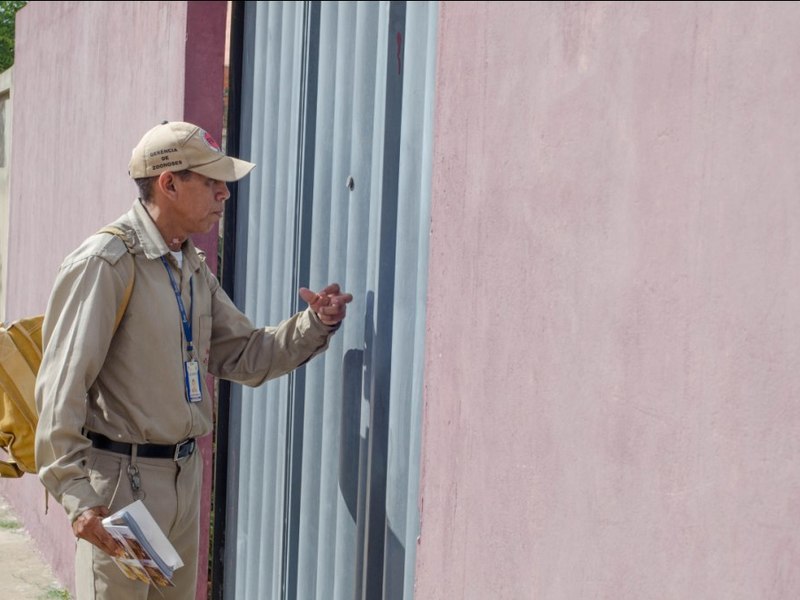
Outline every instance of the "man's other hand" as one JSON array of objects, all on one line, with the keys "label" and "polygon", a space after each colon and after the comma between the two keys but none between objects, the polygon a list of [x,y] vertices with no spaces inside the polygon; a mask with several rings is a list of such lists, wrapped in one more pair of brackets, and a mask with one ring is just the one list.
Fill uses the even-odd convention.
[{"label": "man's other hand", "polygon": [[108,533],[102,524],[102,519],[110,514],[109,510],[105,507],[100,506],[88,509],[79,515],[72,524],[73,531],[76,537],[86,540],[110,555],[119,555],[122,551],[121,547],[111,534]]}]

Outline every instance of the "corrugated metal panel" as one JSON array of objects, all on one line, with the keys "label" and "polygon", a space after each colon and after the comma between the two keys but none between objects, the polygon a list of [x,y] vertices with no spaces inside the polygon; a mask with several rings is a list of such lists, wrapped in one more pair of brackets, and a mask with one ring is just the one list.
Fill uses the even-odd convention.
[{"label": "corrugated metal panel", "polygon": [[297,289],[301,284],[317,289],[334,280],[355,296],[342,330],[335,335],[327,352],[290,376],[253,390],[234,387],[229,463],[229,498],[225,598],[412,598],[416,539],[419,527],[417,502],[428,240],[436,2],[271,2],[246,4],[241,154],[259,165],[240,190],[237,218],[236,301],[257,324],[276,323],[297,308]]}]

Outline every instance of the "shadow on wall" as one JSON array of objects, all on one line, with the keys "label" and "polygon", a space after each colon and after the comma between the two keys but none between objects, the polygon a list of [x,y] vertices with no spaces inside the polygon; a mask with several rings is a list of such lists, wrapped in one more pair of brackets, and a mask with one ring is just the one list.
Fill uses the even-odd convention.
[{"label": "shadow on wall", "polygon": [[[375,407],[371,392],[375,375],[372,358],[376,343],[391,343],[391,334],[386,341],[374,328],[375,291],[368,291],[366,296],[364,350],[352,349],[346,352],[343,359],[342,396],[338,477],[339,488],[350,516],[356,524],[356,597],[361,597],[363,582],[367,579],[383,579],[384,598],[400,598],[403,594],[405,558],[405,550],[401,541],[394,533],[386,517],[386,460],[388,453],[388,427],[372,426],[377,410],[388,420],[389,406]],[[365,544],[370,548],[369,562],[366,566],[370,573],[364,573]],[[377,522],[383,524],[379,531],[370,531],[369,523],[374,527]],[[387,387],[390,379],[388,372],[382,380]],[[388,405],[389,392],[382,395]],[[380,547],[379,556],[375,555],[376,546]],[[370,413],[362,415],[362,410]]]}]

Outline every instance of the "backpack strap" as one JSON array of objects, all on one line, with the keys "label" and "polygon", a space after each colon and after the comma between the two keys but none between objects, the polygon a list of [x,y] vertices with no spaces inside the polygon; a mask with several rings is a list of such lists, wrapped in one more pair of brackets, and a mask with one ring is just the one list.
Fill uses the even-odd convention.
[{"label": "backpack strap", "polygon": [[[135,277],[135,264],[132,268],[132,273],[131,278],[126,288],[123,300],[117,311],[114,328],[115,333],[124,315],[132,293]],[[130,234],[121,228],[111,225],[101,229],[96,233],[109,233],[115,235],[123,241],[130,252],[132,243],[130,238]]]}]

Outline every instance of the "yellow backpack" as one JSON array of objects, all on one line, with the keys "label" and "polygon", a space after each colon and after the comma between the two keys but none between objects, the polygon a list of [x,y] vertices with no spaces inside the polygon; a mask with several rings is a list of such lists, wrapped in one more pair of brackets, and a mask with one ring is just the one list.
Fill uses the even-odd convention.
[{"label": "yellow backpack", "polygon": [[[43,314],[18,320],[8,325],[0,324],[0,447],[10,456],[8,461],[0,460],[0,477],[20,477],[25,473],[36,473],[34,446],[38,416],[34,396],[35,382],[42,358],[42,330]],[[117,312],[114,330],[118,327],[127,307],[133,287],[134,279],[133,274],[127,287],[123,301]],[[124,230],[114,227],[105,227],[97,233],[113,233],[127,243]]]},{"label": "yellow backpack", "polygon": [[34,454],[34,438],[38,419],[34,397],[35,378],[41,362],[42,350],[42,315],[19,320],[6,327],[0,326],[0,445],[10,457],[10,461],[0,461],[0,477],[19,477],[24,473],[36,473]]}]

